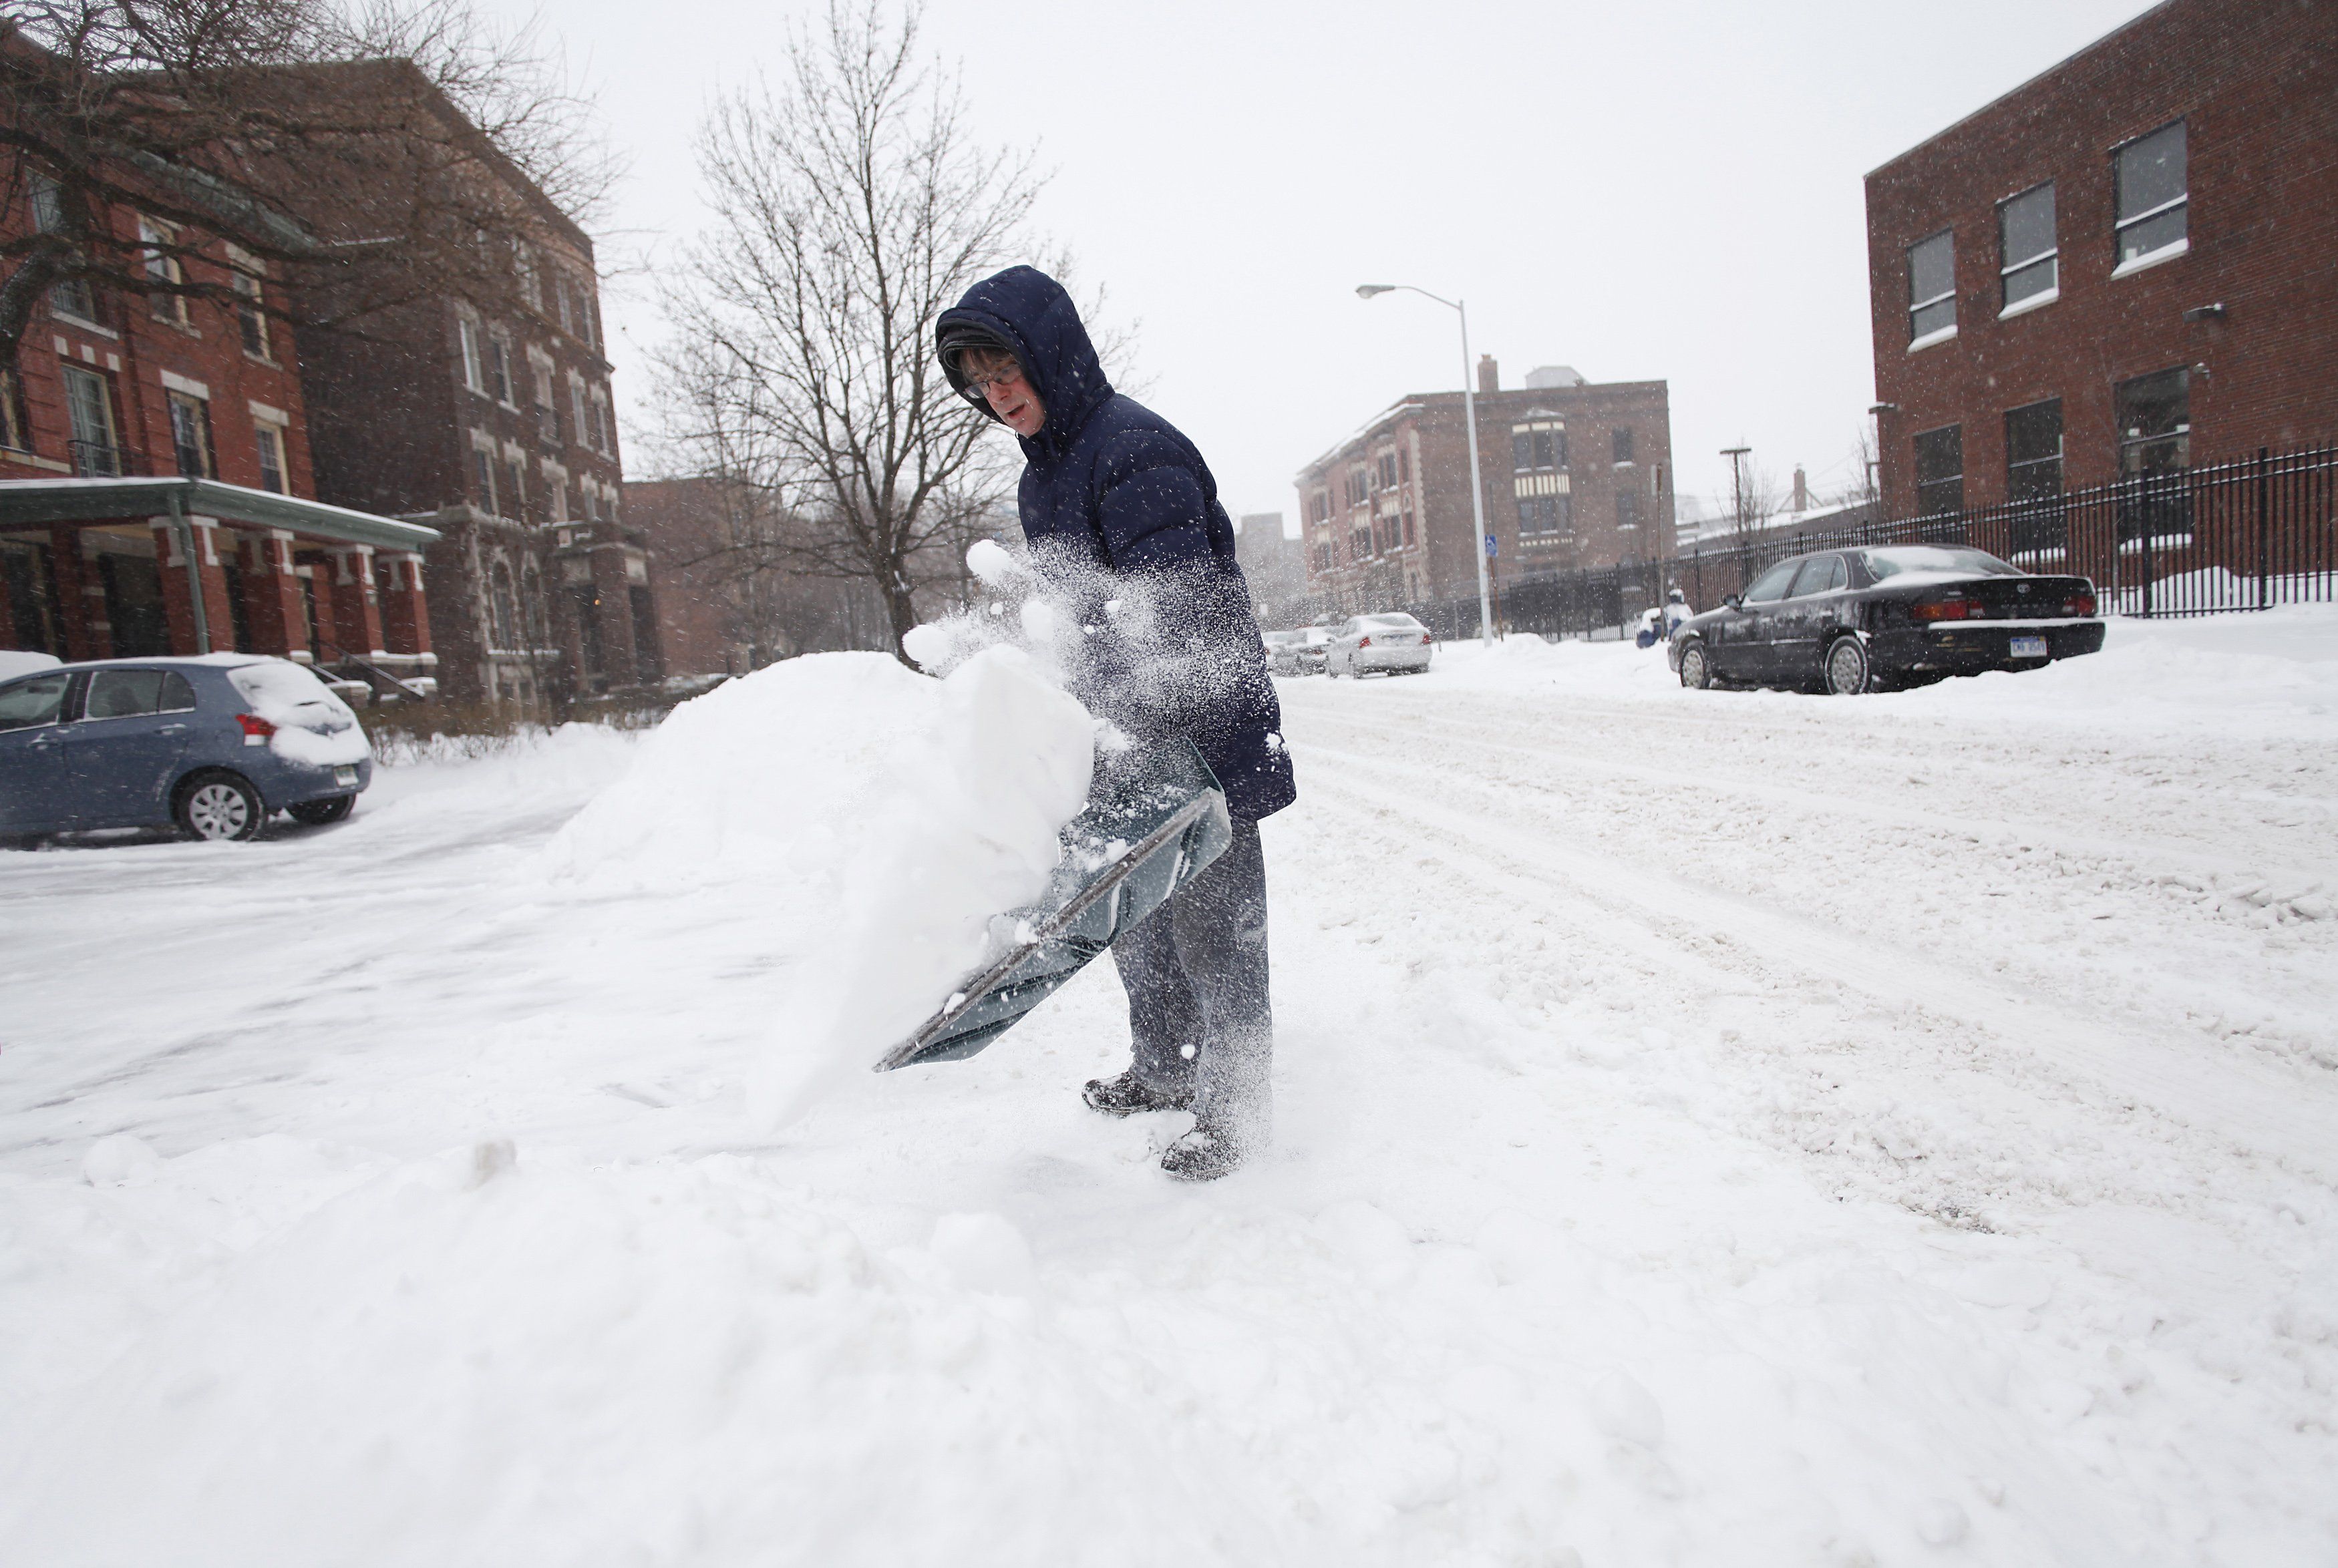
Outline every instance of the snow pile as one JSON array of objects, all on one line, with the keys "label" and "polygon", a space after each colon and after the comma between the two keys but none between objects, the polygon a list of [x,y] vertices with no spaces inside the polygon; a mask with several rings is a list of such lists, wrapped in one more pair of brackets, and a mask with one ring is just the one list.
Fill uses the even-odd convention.
[{"label": "snow pile", "polygon": [[555,838],[547,853],[554,873],[595,897],[701,889],[773,932],[788,975],[775,1012],[773,1050],[751,1098],[759,1120],[784,1120],[812,1091],[898,1041],[941,1004],[958,980],[996,954],[993,918],[1039,896],[1058,858],[1060,828],[1086,804],[1095,743],[1094,720],[1020,649],[1000,645],[972,655],[938,681],[878,653],[832,653],[783,662],[684,704],[644,743],[627,776],[594,800]]},{"label": "snow pile", "polygon": [[277,755],[299,765],[319,768],[357,763],[370,755],[370,744],[353,711],[308,669],[289,661],[271,659],[233,666],[228,672],[230,681],[259,716],[277,727],[268,744]]}]

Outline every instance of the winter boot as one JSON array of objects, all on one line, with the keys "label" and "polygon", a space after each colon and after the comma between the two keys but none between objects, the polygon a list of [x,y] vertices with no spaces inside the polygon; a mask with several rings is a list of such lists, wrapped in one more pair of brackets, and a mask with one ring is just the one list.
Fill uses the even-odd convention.
[{"label": "winter boot", "polygon": [[1191,1087],[1167,1092],[1157,1091],[1145,1083],[1133,1068],[1113,1079],[1088,1081],[1083,1092],[1084,1102],[1092,1109],[1105,1114],[1122,1117],[1150,1112],[1188,1110],[1194,1105]]},{"label": "winter boot", "polygon": [[1216,1180],[1238,1168],[1244,1161],[1243,1148],[1226,1130],[1203,1122],[1170,1145],[1161,1161],[1162,1169],[1173,1177],[1195,1181]]}]

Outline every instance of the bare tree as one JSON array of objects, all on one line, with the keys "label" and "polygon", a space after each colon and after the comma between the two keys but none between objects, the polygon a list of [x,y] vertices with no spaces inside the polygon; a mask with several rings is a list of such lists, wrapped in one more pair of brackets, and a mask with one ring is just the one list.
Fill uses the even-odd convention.
[{"label": "bare tree", "polygon": [[[200,298],[303,321],[346,322],[429,293],[492,294],[507,287],[508,267],[497,252],[543,221],[509,197],[511,171],[573,217],[604,197],[614,170],[586,129],[584,103],[565,86],[529,32],[496,34],[458,0],[372,0],[355,12],[326,0],[17,0],[0,22],[0,201],[30,204],[34,224],[0,234],[0,365],[12,365],[38,301],[62,287],[92,302],[117,296]],[[231,239],[256,268],[290,286],[264,291],[199,258],[214,236]]]},{"label": "bare tree", "polygon": [[1027,153],[976,144],[955,77],[925,61],[915,8],[889,23],[878,4],[833,1],[821,26],[791,36],[781,80],[721,103],[700,131],[698,160],[719,220],[689,250],[666,304],[673,338],[661,366],[675,412],[669,444],[689,468],[767,496],[768,530],[742,557],[754,567],[867,583],[878,593],[892,644],[919,619],[918,598],[962,589],[964,544],[995,528],[1009,482],[1008,451],[984,416],[951,390],[931,352],[932,322],[978,278],[1031,254],[1027,222],[1039,186]]}]

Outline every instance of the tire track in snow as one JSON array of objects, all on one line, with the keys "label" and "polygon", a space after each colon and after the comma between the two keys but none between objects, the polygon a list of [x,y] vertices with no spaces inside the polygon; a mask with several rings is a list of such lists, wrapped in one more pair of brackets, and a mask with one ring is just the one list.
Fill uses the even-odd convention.
[{"label": "tire track in snow", "polygon": [[[1306,786],[1356,808],[1384,806],[1352,780],[1377,771],[1427,786],[1407,793],[1402,805],[1408,825],[1468,852],[1483,866],[1554,891],[1563,883],[1572,900],[1637,925],[1660,945],[1675,944],[1690,930],[1779,967],[1819,977],[1886,1004],[1904,1004],[1989,1031],[2007,1052],[2029,1056],[2241,1149],[2265,1153],[2323,1183],[2338,1183],[2338,1095],[2306,1077],[2226,1050],[2209,1057],[2181,1044],[2111,1028],[2047,1001],[1844,927],[1823,925],[1646,865],[1571,847],[1488,813],[1457,807],[1456,797],[1485,796],[1487,789],[1446,769],[1294,740],[1297,755],[1331,764],[1311,771]],[[1842,956],[1856,947],[1863,961],[1847,965]],[[1684,910],[1711,912],[1716,919],[1694,918]]]}]

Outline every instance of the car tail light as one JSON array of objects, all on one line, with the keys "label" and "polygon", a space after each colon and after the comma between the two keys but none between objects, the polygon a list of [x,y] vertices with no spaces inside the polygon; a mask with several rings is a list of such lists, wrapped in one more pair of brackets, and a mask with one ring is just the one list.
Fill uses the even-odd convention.
[{"label": "car tail light", "polygon": [[2065,616],[2091,617],[2097,612],[2097,599],[2093,593],[2079,593],[2067,600],[2062,607]]},{"label": "car tail light", "polygon": [[1424,627],[1420,634],[1420,640],[1424,644],[1433,640],[1433,633]]},{"label": "car tail light", "polygon": [[237,720],[242,730],[245,746],[263,745],[276,732],[278,726],[256,713],[238,713]]},{"label": "car tail light", "polygon": [[1368,635],[1360,640],[1358,646],[1359,650],[1371,647],[1371,640]]},{"label": "car tail light", "polygon": [[1987,615],[1987,607],[1979,601],[1968,598],[1956,598],[1942,600],[1920,602],[1911,606],[1911,614],[1919,621],[1961,620]]}]

